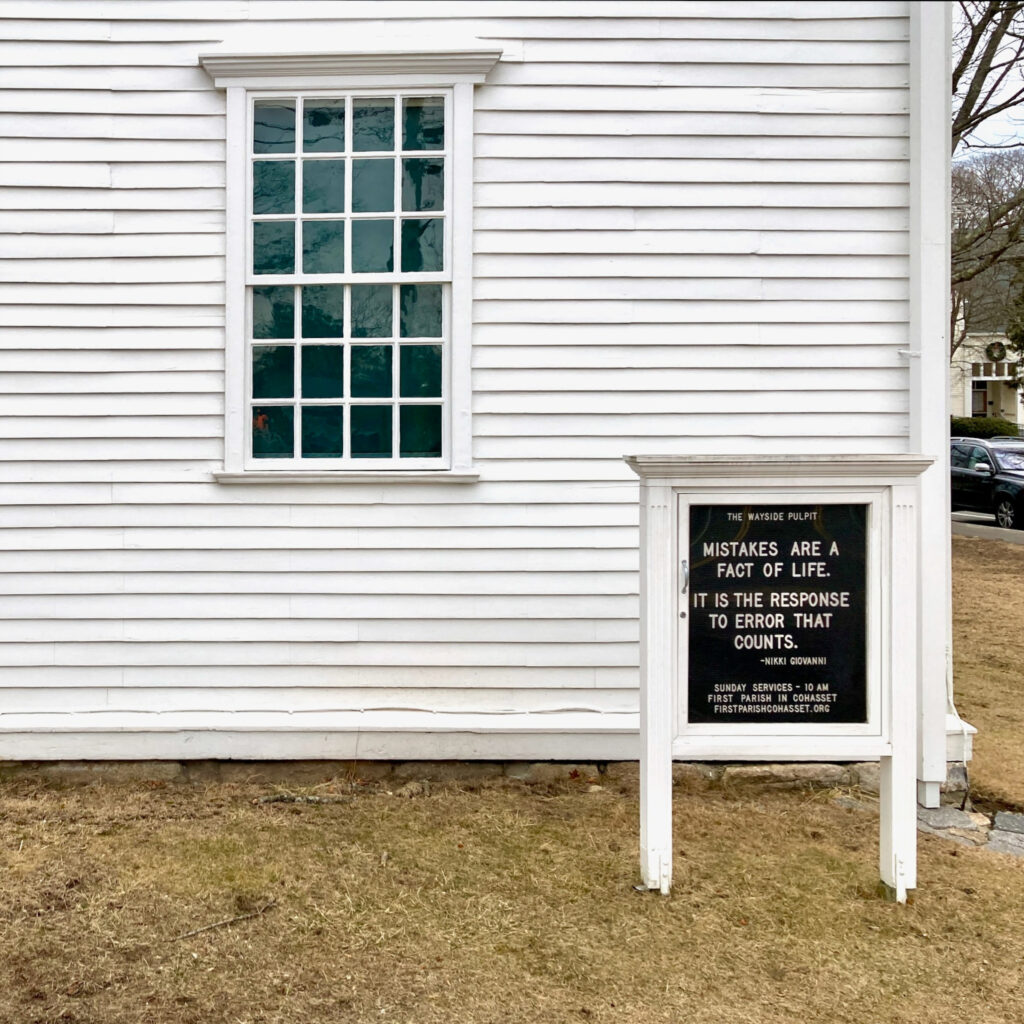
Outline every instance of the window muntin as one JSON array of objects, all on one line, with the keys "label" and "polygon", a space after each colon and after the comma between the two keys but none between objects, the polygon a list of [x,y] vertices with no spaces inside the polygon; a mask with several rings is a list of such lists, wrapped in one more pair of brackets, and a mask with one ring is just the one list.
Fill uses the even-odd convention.
[{"label": "window muntin", "polygon": [[450,95],[436,89],[430,92],[251,95],[249,109],[249,237],[246,279],[247,464],[255,468],[444,468],[450,459],[450,370],[451,192],[448,142]]}]

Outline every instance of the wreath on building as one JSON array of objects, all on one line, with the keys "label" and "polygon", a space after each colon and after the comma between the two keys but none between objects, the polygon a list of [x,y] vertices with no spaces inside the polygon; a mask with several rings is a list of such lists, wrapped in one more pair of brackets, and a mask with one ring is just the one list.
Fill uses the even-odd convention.
[{"label": "wreath on building", "polygon": [[1001,361],[1006,358],[1007,350],[1005,344],[1000,341],[995,341],[986,346],[985,351],[986,358],[992,361]]}]

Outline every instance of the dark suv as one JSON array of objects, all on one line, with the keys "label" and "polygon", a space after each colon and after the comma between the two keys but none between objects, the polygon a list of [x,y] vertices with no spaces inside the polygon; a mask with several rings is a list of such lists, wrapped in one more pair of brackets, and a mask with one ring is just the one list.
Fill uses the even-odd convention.
[{"label": "dark suv", "polygon": [[993,439],[989,441],[970,438],[951,438],[951,484],[952,508],[986,512],[995,515],[998,525],[1005,528],[1024,528],[1024,439]]}]

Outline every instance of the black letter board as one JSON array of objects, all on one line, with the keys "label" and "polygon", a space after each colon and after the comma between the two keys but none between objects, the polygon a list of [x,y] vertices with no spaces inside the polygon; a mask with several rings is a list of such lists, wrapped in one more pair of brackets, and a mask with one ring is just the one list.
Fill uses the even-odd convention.
[{"label": "black letter board", "polygon": [[688,722],[693,723],[862,723],[867,721],[866,644],[866,552],[867,506],[862,504],[690,506]]}]

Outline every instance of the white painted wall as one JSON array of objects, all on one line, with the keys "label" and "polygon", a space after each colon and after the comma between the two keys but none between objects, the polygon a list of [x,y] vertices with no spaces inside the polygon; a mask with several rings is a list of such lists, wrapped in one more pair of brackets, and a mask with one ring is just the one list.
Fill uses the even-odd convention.
[{"label": "white painted wall", "polygon": [[[909,6],[906,2],[727,4],[667,0],[336,4],[275,0],[5,0],[0,3],[0,438],[0,757],[368,756],[617,757],[636,754],[638,655],[637,482],[620,458],[623,453],[891,453],[908,451],[908,220]],[[317,49],[350,31],[455,34],[496,41],[506,55],[476,93],[473,384],[475,484],[216,484],[223,457],[224,98],[197,64],[198,54],[235,40],[268,48],[297,29]]]},{"label": "white painted wall", "polygon": [[[992,342],[1007,344],[1005,335],[994,333],[969,334],[952,358],[949,371],[949,386],[951,415],[970,418],[973,414],[973,384],[977,379],[987,384],[987,415],[999,417],[1024,425],[1024,395],[1007,382],[1016,378],[1009,372],[1016,358],[1010,350],[1001,365],[990,359],[985,350]],[[981,364],[981,377],[974,377],[974,364]],[[985,364],[989,364],[991,374],[984,376]]]}]

